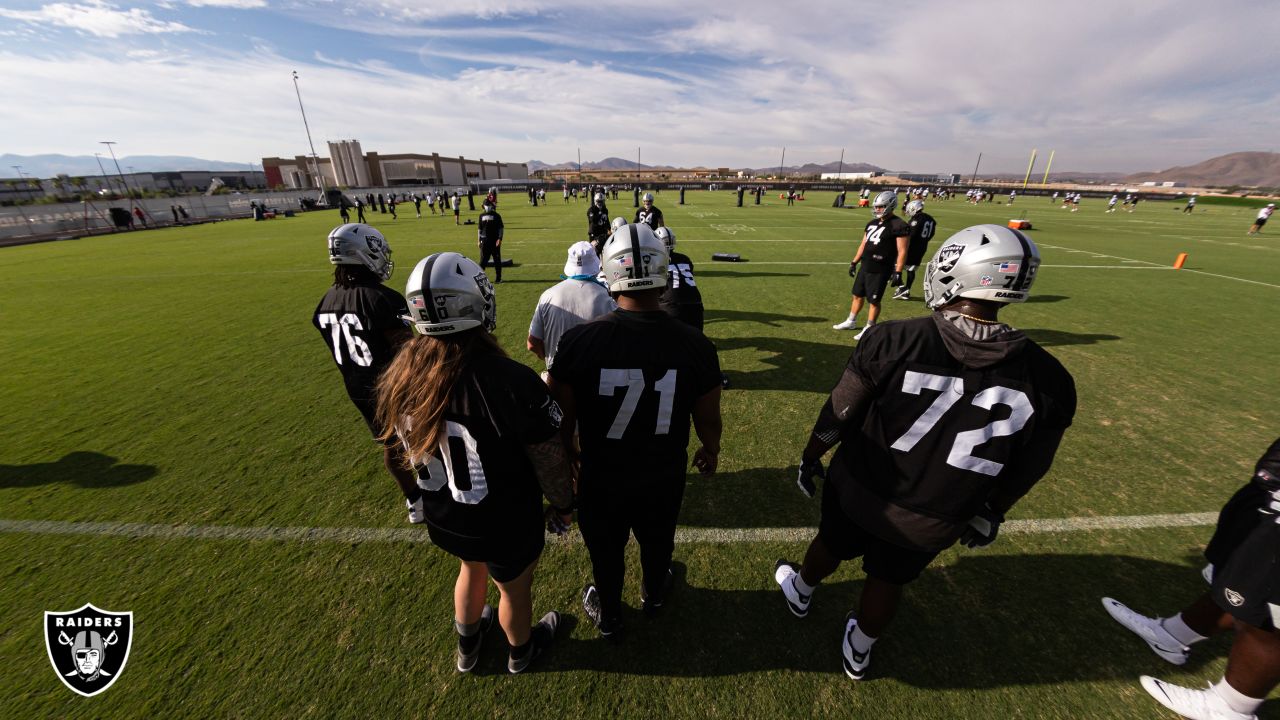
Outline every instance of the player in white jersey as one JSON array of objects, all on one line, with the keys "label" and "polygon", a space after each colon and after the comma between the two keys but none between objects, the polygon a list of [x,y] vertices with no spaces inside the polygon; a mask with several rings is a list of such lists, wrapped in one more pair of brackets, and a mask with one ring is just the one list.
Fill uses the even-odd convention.
[{"label": "player in white jersey", "polygon": [[1259,210],[1254,223],[1247,234],[1252,235],[1259,233],[1273,212],[1275,207],[1275,203],[1271,203]]}]

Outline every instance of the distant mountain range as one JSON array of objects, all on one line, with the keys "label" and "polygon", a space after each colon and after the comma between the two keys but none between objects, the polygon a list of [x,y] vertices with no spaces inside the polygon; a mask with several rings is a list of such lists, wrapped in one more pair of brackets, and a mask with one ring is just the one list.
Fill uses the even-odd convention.
[{"label": "distant mountain range", "polygon": [[1124,179],[1129,182],[1156,181],[1179,181],[1192,186],[1233,186],[1280,187],[1280,153],[1264,152],[1238,152],[1215,157],[1194,165],[1173,167],[1159,172],[1147,172],[1130,175]]},{"label": "distant mountain range", "polygon": [[[783,168],[784,175],[815,175],[825,172],[839,172],[841,167],[843,172],[884,172],[884,169],[872,164],[848,162],[841,164],[838,160],[822,165],[811,163],[799,166],[787,166]],[[582,163],[582,171],[601,170],[608,171],[637,169],[637,162],[615,157],[610,157],[600,161],[590,161]],[[527,163],[530,173],[542,170],[575,170],[579,167],[576,162],[563,162],[552,165],[538,160],[531,160]],[[772,175],[778,173],[778,167],[730,168],[733,172],[741,171],[754,175]],[[639,164],[639,170],[655,170],[674,169],[670,166],[654,166]],[[688,169],[707,169],[702,167]]]},{"label": "distant mountain range", "polygon": [[[108,175],[116,174],[116,168],[109,155],[103,155],[101,168],[96,157],[92,155],[69,156],[58,154],[26,155],[4,154],[0,156],[0,176],[17,177],[11,166],[18,165],[25,176],[47,179],[63,174],[73,177],[88,177],[101,175],[104,169]],[[250,171],[250,163],[237,163],[209,160],[193,157],[179,156],[130,155],[118,158],[121,171],[128,173],[131,167],[135,172],[198,171]]]}]

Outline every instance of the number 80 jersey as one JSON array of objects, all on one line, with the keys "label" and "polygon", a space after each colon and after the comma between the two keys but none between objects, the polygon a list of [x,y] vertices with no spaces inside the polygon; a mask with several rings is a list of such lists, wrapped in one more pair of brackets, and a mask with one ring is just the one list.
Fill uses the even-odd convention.
[{"label": "number 80 jersey", "polygon": [[896,527],[878,532],[900,543],[930,549],[951,544],[960,529],[995,493],[1015,502],[1047,470],[1063,431],[1071,424],[1077,402],[1073,379],[1058,361],[1019,331],[1008,331],[984,340],[971,340],[939,313],[872,327],[851,356],[848,367],[871,392],[873,400],[862,424],[847,426],[833,468],[833,478],[848,485],[846,511],[861,521],[864,514],[896,519]]}]

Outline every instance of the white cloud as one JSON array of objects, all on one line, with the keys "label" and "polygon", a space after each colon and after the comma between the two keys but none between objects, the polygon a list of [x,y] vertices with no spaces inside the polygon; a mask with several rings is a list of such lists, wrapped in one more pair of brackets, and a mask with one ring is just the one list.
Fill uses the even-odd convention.
[{"label": "white cloud", "polygon": [[256,9],[268,7],[266,0],[184,0],[186,4],[195,7],[212,7],[238,9]]},{"label": "white cloud", "polygon": [[181,23],[156,19],[149,11],[137,8],[121,10],[102,0],[90,0],[86,4],[56,3],[45,5],[35,11],[0,9],[0,16],[28,23],[70,28],[83,33],[106,38],[117,38],[123,35],[185,32],[192,32],[193,29]]}]

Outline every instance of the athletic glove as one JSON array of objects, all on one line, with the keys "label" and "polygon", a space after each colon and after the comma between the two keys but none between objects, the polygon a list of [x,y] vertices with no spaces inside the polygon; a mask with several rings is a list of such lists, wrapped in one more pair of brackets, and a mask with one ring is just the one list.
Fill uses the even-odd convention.
[{"label": "athletic glove", "polygon": [[425,513],[422,495],[422,491],[418,490],[413,497],[406,498],[406,504],[408,511],[408,521],[412,524],[421,524],[425,522]]},{"label": "athletic glove", "polygon": [[816,491],[815,477],[826,478],[824,469],[820,459],[816,459],[812,461],[808,461],[803,459],[799,467],[797,481],[797,485],[802,493],[808,498],[813,498]]},{"label": "athletic glove", "polygon": [[1003,516],[992,509],[988,504],[984,504],[982,510],[969,521],[969,525],[964,531],[960,538],[959,542],[967,548],[983,548],[991,544],[996,538],[1001,524],[1004,520]]},{"label": "athletic glove", "polygon": [[849,277],[856,277],[857,273],[858,263],[857,261],[850,262],[849,271]]},{"label": "athletic glove", "polygon": [[899,287],[903,284],[902,281],[902,273],[895,271],[890,276],[889,282],[892,287]]},{"label": "athletic glove", "polygon": [[553,506],[548,506],[544,514],[547,531],[558,536],[562,537],[569,532],[571,521],[567,521],[563,518],[571,514],[572,510],[565,512],[558,509]]}]

